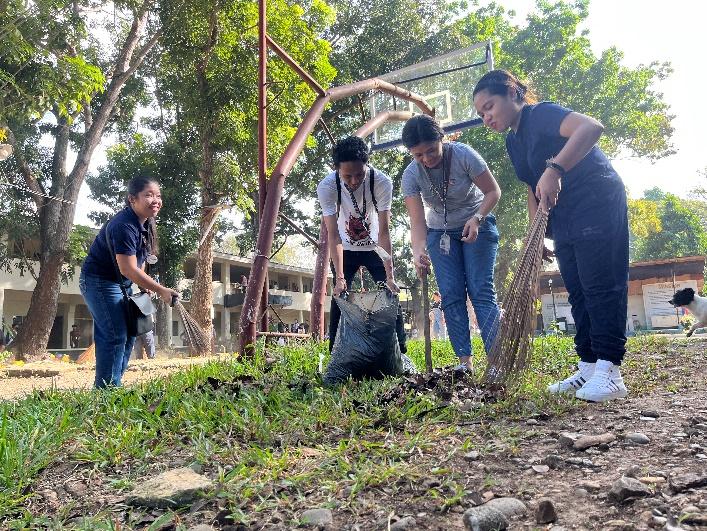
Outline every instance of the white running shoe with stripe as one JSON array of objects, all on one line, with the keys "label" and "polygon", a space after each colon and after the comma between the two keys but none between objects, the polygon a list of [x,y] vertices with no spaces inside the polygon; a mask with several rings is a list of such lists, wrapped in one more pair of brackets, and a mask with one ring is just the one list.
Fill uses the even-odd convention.
[{"label": "white running shoe with stripe", "polygon": [[548,392],[555,394],[569,394],[574,395],[578,390],[582,388],[588,380],[585,377],[579,369],[578,371],[564,380],[552,384],[547,388]]},{"label": "white running shoe with stripe", "polygon": [[595,371],[593,375],[575,394],[576,398],[593,402],[602,402],[619,398],[625,398],[628,393],[621,376],[615,376],[605,372]]}]

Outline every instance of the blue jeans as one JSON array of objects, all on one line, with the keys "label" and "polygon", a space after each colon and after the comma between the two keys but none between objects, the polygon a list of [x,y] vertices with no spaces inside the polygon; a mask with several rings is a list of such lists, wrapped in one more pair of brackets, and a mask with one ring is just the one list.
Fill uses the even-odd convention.
[{"label": "blue jeans", "polygon": [[449,255],[443,255],[440,251],[440,239],[444,231],[440,229],[428,229],[427,240],[427,249],[431,259],[442,300],[442,307],[446,322],[448,336],[458,357],[470,356],[472,351],[470,335],[469,318],[466,304],[467,294],[472,303],[481,332],[483,342],[488,353],[497,333],[500,314],[494,286],[494,268],[499,238],[494,216],[488,216],[480,228],[478,238],[472,243],[461,242],[462,228],[448,230],[451,242]]},{"label": "blue jeans", "polygon": [[[117,282],[105,280],[99,277],[81,272],[79,287],[93,319],[96,363],[95,388],[103,388],[110,386],[120,386],[123,375],[127,367],[136,338],[128,336],[124,298],[120,286]],[[128,294],[131,294],[131,288],[127,287]]]}]

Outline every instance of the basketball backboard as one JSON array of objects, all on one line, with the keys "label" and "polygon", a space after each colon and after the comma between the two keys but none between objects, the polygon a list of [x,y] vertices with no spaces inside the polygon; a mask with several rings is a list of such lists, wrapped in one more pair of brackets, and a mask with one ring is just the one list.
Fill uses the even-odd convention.
[{"label": "basketball backboard", "polygon": [[[493,69],[493,60],[490,42],[481,42],[470,47],[458,50],[379,76],[381,79],[420,95],[435,111],[435,116],[447,133],[461,130],[481,124],[474,108],[472,93],[476,82],[489,70]],[[369,99],[371,118],[385,111],[408,111],[415,115],[421,112],[413,103],[399,99],[385,93],[376,93]],[[385,122],[373,132],[372,150],[380,150],[390,148],[401,144],[402,122]]]}]

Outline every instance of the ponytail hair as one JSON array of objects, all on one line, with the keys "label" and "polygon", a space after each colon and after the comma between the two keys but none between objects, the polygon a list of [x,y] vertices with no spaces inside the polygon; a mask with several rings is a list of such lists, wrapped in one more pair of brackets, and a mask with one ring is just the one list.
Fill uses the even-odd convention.
[{"label": "ponytail hair", "polygon": [[[127,185],[127,190],[125,202],[126,206],[130,206],[130,196],[136,197],[141,192],[150,184],[160,184],[155,178],[139,175],[130,179]],[[158,255],[159,250],[159,245],[158,241],[156,221],[155,217],[149,217],[147,221],[148,236],[147,237],[147,246],[148,254]]]},{"label": "ponytail hair", "polygon": [[488,91],[492,95],[499,95],[503,96],[511,94],[514,95],[514,99],[519,102],[533,104],[537,102],[537,97],[533,91],[528,85],[523,83],[515,76],[511,73],[505,70],[493,70],[486,73],[477,83],[474,89],[473,96],[484,90]]}]

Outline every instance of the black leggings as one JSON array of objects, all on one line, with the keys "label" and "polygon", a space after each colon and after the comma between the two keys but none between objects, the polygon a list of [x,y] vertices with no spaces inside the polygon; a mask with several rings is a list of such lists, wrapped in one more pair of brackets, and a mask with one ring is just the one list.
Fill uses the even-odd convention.
[{"label": "black leggings", "polygon": [[[385,268],[381,258],[375,251],[361,251],[343,250],[343,261],[344,277],[348,288],[350,286],[356,273],[362,265],[369,271],[375,282],[386,282],[386,277]],[[329,349],[331,353],[335,341],[341,314],[339,307],[332,296],[330,311],[329,344]],[[406,336],[405,332],[401,306],[399,304],[396,325],[396,331],[401,351],[406,353]],[[332,263],[332,272],[336,278],[336,273]]]}]

